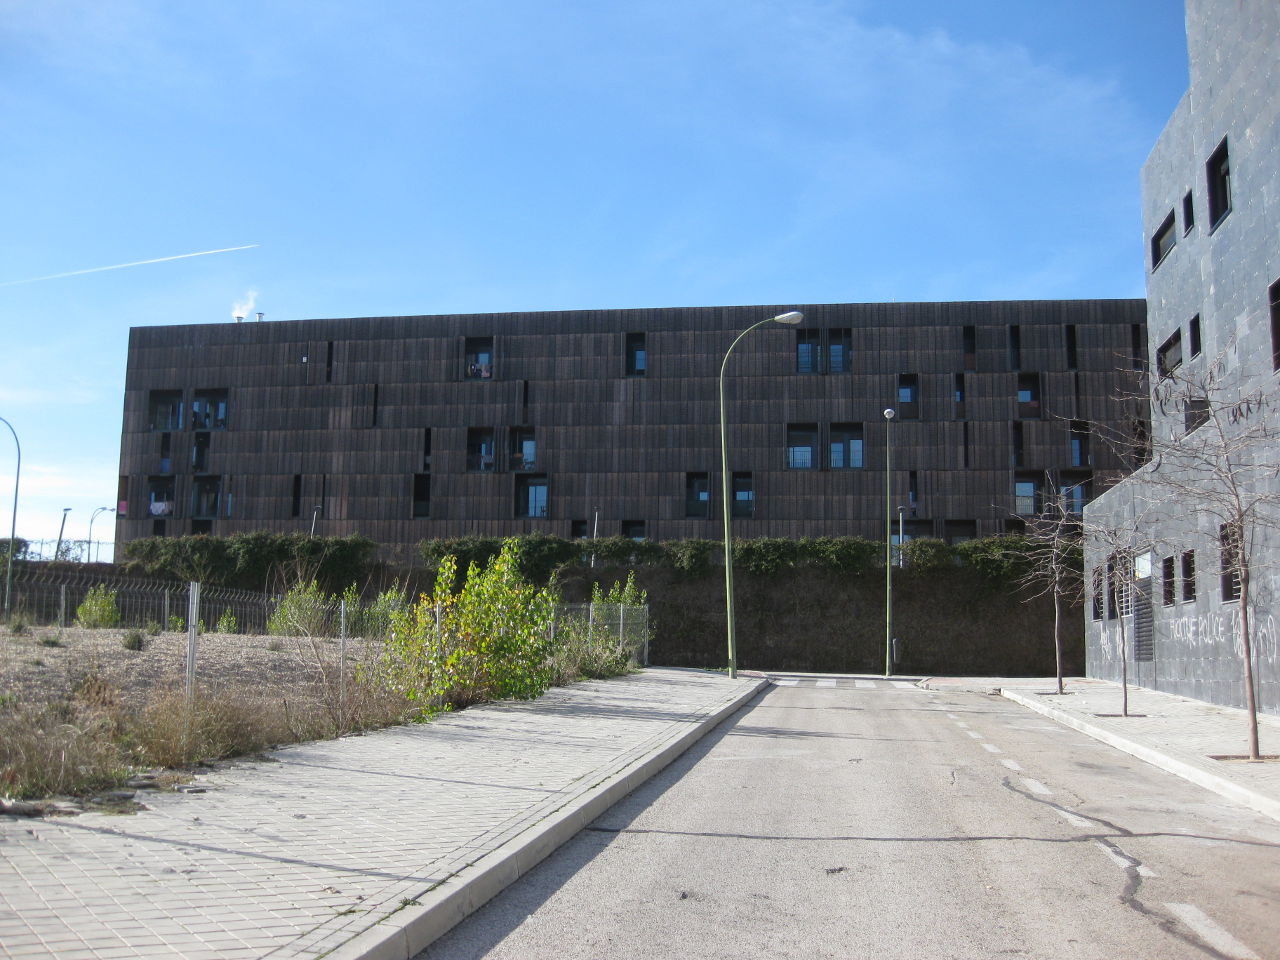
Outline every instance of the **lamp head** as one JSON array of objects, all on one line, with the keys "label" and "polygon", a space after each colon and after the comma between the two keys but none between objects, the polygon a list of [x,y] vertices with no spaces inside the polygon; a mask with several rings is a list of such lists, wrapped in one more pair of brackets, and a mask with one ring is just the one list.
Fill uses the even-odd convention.
[{"label": "lamp head", "polygon": [[773,321],[790,325],[795,325],[800,323],[804,318],[803,313],[796,311],[789,311],[771,318]]},{"label": "lamp head", "polygon": [[891,420],[895,417],[895,412],[892,408],[888,408],[883,411],[883,415],[886,420]]}]

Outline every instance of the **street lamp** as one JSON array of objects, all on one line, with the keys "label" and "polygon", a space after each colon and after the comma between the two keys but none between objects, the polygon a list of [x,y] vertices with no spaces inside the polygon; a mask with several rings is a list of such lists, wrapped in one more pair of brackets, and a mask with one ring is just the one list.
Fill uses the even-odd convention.
[{"label": "street lamp", "polygon": [[73,509],[68,507],[63,509],[62,518],[58,537],[55,548],[53,562],[57,562],[59,559],[61,545],[65,528],[66,516]]},{"label": "street lamp", "polygon": [[316,519],[318,515],[323,509],[323,505],[318,505],[313,508],[309,537],[313,538],[315,533]]},{"label": "street lamp", "polygon": [[770,322],[795,325],[803,321],[803,314],[796,311],[790,311],[759,321],[740,333],[728,348],[723,359],[719,379],[719,398],[724,538],[724,552],[728,662],[730,678],[736,678],[737,672],[732,570],[730,476],[728,468],[725,392],[725,375],[729,358],[734,348],[748,333]]},{"label": "street lamp", "polygon": [[115,513],[115,508],[104,507],[100,507],[95,509],[91,516],[88,529],[88,541],[86,553],[86,562],[88,562],[93,550],[92,528],[96,516],[103,512]]},{"label": "street lamp", "polygon": [[905,556],[904,547],[905,543],[904,534],[904,516],[906,507],[900,505],[897,507],[898,519],[898,553],[899,561],[898,565],[900,569],[905,566]]},{"label": "street lamp", "polygon": [[17,450],[17,466],[15,472],[14,497],[11,518],[11,532],[8,553],[4,607],[5,614],[7,619],[11,609],[11,600],[14,556],[16,552],[16,516],[18,500],[21,460],[21,448],[15,430],[7,420],[0,418],[0,422],[4,423],[11,431]]},{"label": "street lamp", "polygon": [[891,675],[892,618],[892,520],[891,497],[891,462],[892,458],[891,427],[895,411],[891,408],[882,411],[886,422],[885,501],[885,652],[885,678]]}]

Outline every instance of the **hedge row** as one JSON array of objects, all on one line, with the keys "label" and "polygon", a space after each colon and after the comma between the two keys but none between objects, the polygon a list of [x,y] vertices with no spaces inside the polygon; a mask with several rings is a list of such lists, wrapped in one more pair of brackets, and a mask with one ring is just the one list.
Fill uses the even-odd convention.
[{"label": "hedge row", "polygon": [[[518,563],[521,574],[532,583],[545,583],[559,568],[594,564],[606,567],[668,567],[692,579],[708,576],[716,568],[723,549],[722,541],[693,539],[661,542],[637,541],[621,536],[588,540],[568,540],[539,533],[516,538]],[[811,567],[858,575],[884,569],[884,543],[857,537],[821,537],[796,539],[766,538],[735,540],[733,544],[734,567],[759,576],[794,568]],[[1003,535],[949,545],[938,539],[919,538],[908,541],[903,549],[905,565],[919,572],[950,566],[970,566],[989,580],[1008,582],[1019,578],[1029,566],[1032,543],[1020,535]],[[431,567],[448,554],[457,557],[460,571],[473,562],[481,567],[498,554],[504,540],[490,536],[421,541],[420,550],[424,562]]]}]

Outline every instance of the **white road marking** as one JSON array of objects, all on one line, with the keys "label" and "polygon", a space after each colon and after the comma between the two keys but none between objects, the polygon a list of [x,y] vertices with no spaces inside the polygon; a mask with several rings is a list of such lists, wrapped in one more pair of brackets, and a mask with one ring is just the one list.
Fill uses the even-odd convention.
[{"label": "white road marking", "polygon": [[1001,749],[992,744],[984,741],[981,745],[982,747],[992,753],[1002,753]]},{"label": "white road marking", "polygon": [[969,736],[977,740],[982,740],[986,738],[983,735],[974,731],[966,731]]},{"label": "white road marking", "polygon": [[[961,721],[957,721],[957,726],[963,728],[968,728],[968,723]],[[952,715],[947,715],[950,716]]]},{"label": "white road marking", "polygon": [[787,679],[783,680],[774,680],[773,683],[779,686],[794,686],[798,685],[799,681],[794,679]]},{"label": "white road marking", "polygon": [[825,688],[832,688],[836,687],[837,683],[835,679],[818,679],[815,684],[816,687]]},{"label": "white road marking", "polygon": [[1090,827],[1094,825],[1091,822],[1068,811],[1055,807],[1053,809],[1066,820],[1073,825],[1080,827]]},{"label": "white road marking", "polygon": [[1024,769],[1014,760],[1005,758],[1000,760],[1001,764],[1013,771],[1018,772],[1022,771]]},{"label": "white road marking", "polygon": [[1193,905],[1187,904],[1165,903],[1166,907],[1208,945],[1220,953],[1237,960],[1262,960],[1259,956]]},{"label": "white road marking", "polygon": [[876,689],[877,686],[875,682],[870,680],[863,680],[859,679],[854,681],[856,689]]},{"label": "white road marking", "polygon": [[903,681],[891,681],[891,685],[896,688],[903,689],[911,689],[913,690],[918,689],[914,683]]},{"label": "white road marking", "polygon": [[1052,796],[1052,791],[1041,782],[1031,778],[1022,778],[1023,782],[1031,792],[1041,795],[1048,796]]},{"label": "white road marking", "polygon": [[1130,867],[1136,865],[1136,870],[1139,875],[1148,878],[1153,878],[1157,875],[1146,866],[1138,864],[1120,855],[1113,849],[1100,841],[1094,841],[1096,846],[1114,862],[1120,867],[1127,870]]}]

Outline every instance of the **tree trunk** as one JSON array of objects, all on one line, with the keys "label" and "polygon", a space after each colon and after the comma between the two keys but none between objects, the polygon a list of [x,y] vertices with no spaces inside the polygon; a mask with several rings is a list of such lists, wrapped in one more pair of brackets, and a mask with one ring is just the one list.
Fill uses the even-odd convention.
[{"label": "tree trunk", "polygon": [[1062,620],[1062,595],[1059,589],[1054,590],[1054,626],[1055,660],[1057,692],[1059,696],[1064,693],[1063,678],[1063,660],[1062,651],[1063,647],[1061,626]]},{"label": "tree trunk", "polygon": [[1120,648],[1122,671],[1122,716],[1129,717],[1128,700],[1127,647],[1125,625],[1125,615],[1122,608],[1118,616],[1120,639]]},{"label": "tree trunk", "polygon": [[1247,562],[1241,562],[1240,567],[1240,601],[1241,635],[1243,650],[1245,698],[1249,729],[1249,756],[1251,760],[1260,760],[1258,719],[1252,660],[1252,641],[1249,611],[1250,572]]}]

